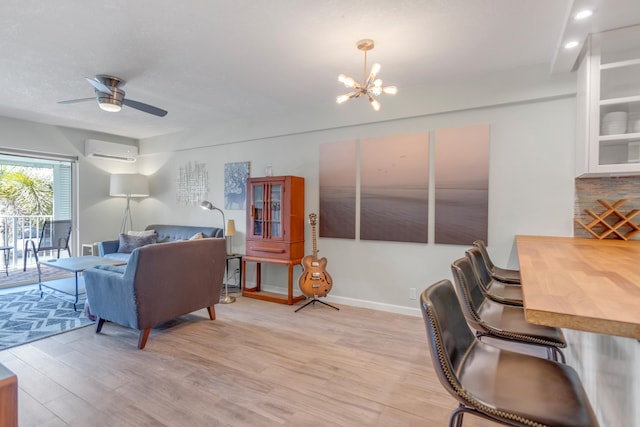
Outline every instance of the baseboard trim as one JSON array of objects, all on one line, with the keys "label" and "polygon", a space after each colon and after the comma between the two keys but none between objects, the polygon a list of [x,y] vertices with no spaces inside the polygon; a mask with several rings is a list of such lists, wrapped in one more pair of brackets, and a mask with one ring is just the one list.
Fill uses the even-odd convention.
[{"label": "baseboard trim", "polygon": [[[421,312],[418,304],[418,300],[416,300],[416,307],[414,308],[366,300],[332,295],[328,295],[323,301],[350,306],[370,309],[417,317],[421,317]],[[277,293],[284,294],[283,289],[278,287],[263,286],[262,289],[266,291]]]},{"label": "baseboard trim", "polygon": [[[371,301],[346,297],[334,296],[330,295],[326,297],[327,302],[333,302],[339,304],[382,311],[418,317],[422,316],[419,307],[413,308],[409,307]],[[416,305],[418,304],[416,300]]]}]

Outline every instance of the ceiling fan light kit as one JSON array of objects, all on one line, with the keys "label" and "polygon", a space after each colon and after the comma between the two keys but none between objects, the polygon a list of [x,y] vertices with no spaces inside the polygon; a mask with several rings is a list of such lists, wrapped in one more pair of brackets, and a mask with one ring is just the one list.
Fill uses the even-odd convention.
[{"label": "ceiling fan light kit", "polygon": [[[125,84],[125,81],[117,77],[106,75],[97,75],[93,78],[85,77],[86,81],[94,87],[97,102],[100,109],[110,112],[120,112],[123,104],[140,111],[161,117],[163,117],[169,112],[154,106],[137,101],[132,100],[125,98],[125,91],[119,88]],[[64,104],[82,102],[94,99],[95,98],[84,98],[58,102]]]},{"label": "ceiling fan light kit", "polygon": [[122,103],[124,98],[125,92],[116,88],[114,88],[111,95],[107,93],[101,92],[96,89],[96,95],[98,104],[101,109],[108,112],[119,112],[122,108]]},{"label": "ceiling fan light kit", "polygon": [[375,97],[382,94],[393,95],[397,94],[398,90],[396,86],[382,86],[382,80],[376,77],[381,67],[377,62],[372,67],[370,72],[367,78],[367,51],[373,49],[374,45],[374,41],[370,39],[364,39],[357,42],[357,48],[364,52],[364,62],[363,83],[359,84],[353,78],[343,74],[338,75],[338,81],[344,84],[345,87],[353,89],[351,92],[341,95],[336,98],[336,102],[340,104],[344,103],[353,98],[357,98],[361,96],[367,96],[372,108],[376,111],[380,111],[381,105]]},{"label": "ceiling fan light kit", "polygon": [[121,106],[122,104],[114,99],[110,98],[106,98],[98,97],[98,104],[101,109],[108,112],[117,112],[121,111],[122,107]]}]

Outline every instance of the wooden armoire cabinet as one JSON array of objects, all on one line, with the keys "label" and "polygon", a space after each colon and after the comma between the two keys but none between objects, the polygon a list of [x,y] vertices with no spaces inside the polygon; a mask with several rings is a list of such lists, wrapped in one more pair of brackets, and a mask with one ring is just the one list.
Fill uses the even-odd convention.
[{"label": "wooden armoire cabinet", "polygon": [[248,208],[247,212],[246,255],[255,256],[284,260],[301,259],[304,255],[304,178],[292,176],[278,176],[251,178],[247,179]]},{"label": "wooden armoire cabinet", "polygon": [[[245,296],[288,304],[292,304],[305,298],[303,295],[293,296],[293,266],[299,265],[304,255],[304,232],[305,226],[304,203],[304,178],[293,176],[250,177],[247,181],[247,205],[246,254],[242,261],[242,294]],[[261,263],[279,264],[288,266],[288,292],[287,296],[261,291]],[[246,262],[256,262],[256,287],[246,288]]]}]

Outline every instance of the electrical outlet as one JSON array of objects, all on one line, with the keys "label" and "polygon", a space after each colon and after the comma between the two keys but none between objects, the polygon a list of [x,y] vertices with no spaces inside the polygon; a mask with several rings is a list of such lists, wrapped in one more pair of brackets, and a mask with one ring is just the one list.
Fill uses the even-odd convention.
[{"label": "electrical outlet", "polygon": [[409,297],[411,300],[415,300],[417,297],[417,292],[416,288],[410,288],[409,291]]}]

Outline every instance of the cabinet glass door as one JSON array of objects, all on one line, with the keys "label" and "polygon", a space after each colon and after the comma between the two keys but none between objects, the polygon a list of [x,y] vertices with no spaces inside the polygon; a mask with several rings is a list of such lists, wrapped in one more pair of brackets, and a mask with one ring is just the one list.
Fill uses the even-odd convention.
[{"label": "cabinet glass door", "polygon": [[252,226],[250,232],[255,236],[262,236],[264,228],[264,193],[262,185],[256,185],[252,187],[252,208],[253,212],[252,219]]},{"label": "cabinet glass door", "polygon": [[603,33],[596,36],[594,46],[600,57],[599,72],[600,77],[599,102],[598,165],[617,165],[640,164],[640,26],[616,31]]},{"label": "cabinet glass door", "polygon": [[269,232],[269,238],[282,238],[282,225],[281,221],[282,215],[282,184],[269,184],[269,217],[270,221]]},{"label": "cabinet glass door", "polygon": [[283,184],[279,183],[257,183],[252,186],[251,192],[252,200],[252,223],[250,231],[253,237],[264,239],[283,239],[282,212],[282,202]]}]

